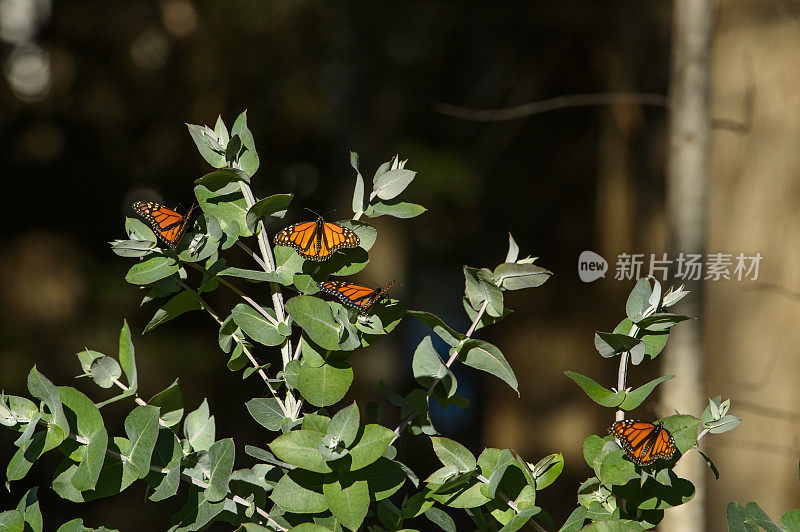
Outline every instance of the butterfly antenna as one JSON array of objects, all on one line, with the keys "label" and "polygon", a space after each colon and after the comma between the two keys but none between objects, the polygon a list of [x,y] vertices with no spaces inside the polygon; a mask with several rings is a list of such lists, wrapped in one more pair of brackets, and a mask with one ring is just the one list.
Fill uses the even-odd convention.
[{"label": "butterfly antenna", "polygon": [[309,208],[305,207],[305,211],[306,210],[317,216],[319,218],[325,218],[322,216],[318,213]]}]

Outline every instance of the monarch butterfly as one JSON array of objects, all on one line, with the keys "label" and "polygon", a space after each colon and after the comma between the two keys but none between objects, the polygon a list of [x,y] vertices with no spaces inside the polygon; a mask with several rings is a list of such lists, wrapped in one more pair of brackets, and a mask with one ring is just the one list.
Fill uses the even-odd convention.
[{"label": "monarch butterfly", "polygon": [[394,281],[389,282],[381,291],[342,281],[325,281],[317,284],[320,290],[335,296],[343,303],[356,308],[363,314],[368,313],[371,308],[380,300],[382,295],[390,288]]},{"label": "monarch butterfly", "polygon": [[649,466],[659,459],[671,459],[676,450],[676,446],[673,436],[659,423],[654,424],[647,422],[632,420],[624,420],[613,423],[609,430],[632,461],[639,466]]},{"label": "monarch butterfly", "polygon": [[175,249],[179,243],[185,231],[189,224],[191,214],[194,207],[184,216],[168,208],[153,202],[144,202],[140,201],[134,203],[132,207],[136,213],[145,219],[152,227],[160,239],[164,241],[170,248]]},{"label": "monarch butterfly", "polygon": [[356,248],[360,243],[360,239],[353,231],[334,223],[324,222],[323,217],[318,217],[316,221],[302,222],[291,225],[278,232],[275,237],[275,244],[293,247],[303,258],[314,261],[324,261],[331,257],[334,252],[341,248]]}]

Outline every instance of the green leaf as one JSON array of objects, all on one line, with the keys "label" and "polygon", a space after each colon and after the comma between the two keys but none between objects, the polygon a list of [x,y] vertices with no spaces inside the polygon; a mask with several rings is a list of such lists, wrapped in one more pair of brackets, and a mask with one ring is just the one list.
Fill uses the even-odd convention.
[{"label": "green leaf", "polygon": [[450,346],[455,347],[459,345],[462,341],[468,338],[464,335],[457,332],[444,323],[442,319],[435,315],[424,311],[408,310],[407,313],[425,323],[432,328],[435,333]]},{"label": "green leaf", "polygon": [[176,494],[180,483],[180,464],[183,456],[177,436],[170,430],[161,430],[160,429],[150,464],[168,471],[166,474],[151,471],[144,480],[155,490],[148,499],[155,502],[170,498]]},{"label": "green leaf", "polygon": [[118,256],[128,258],[138,258],[146,256],[150,254],[154,251],[156,246],[155,242],[143,240],[116,240],[110,243],[112,251]]},{"label": "green leaf", "polygon": [[210,164],[214,167],[219,168],[224,167],[226,163],[224,154],[218,152],[214,150],[207,134],[205,127],[191,124],[186,124],[189,130],[189,132],[197,147],[202,157]]},{"label": "green leaf", "polygon": [[200,185],[218,195],[224,195],[233,193],[241,190],[239,183],[249,183],[249,176],[243,171],[233,168],[222,168],[198,178],[193,182],[197,185]]},{"label": "green leaf", "polygon": [[644,401],[655,388],[659,384],[675,377],[675,375],[667,375],[658,378],[625,394],[625,398],[618,407],[619,409],[628,411],[636,408]]},{"label": "green leaf", "polygon": [[698,449],[698,453],[702,456],[710,470],[711,470],[717,480],[719,479],[719,473],[715,465],[712,460],[708,456]]},{"label": "green leaf", "polygon": [[330,352],[329,350],[324,350],[309,340],[306,334],[302,334],[301,339],[301,343],[302,363],[312,367],[321,367],[325,362],[325,360]]},{"label": "green leaf", "polygon": [[209,414],[209,408],[205,398],[198,409],[188,414],[185,420],[183,430],[184,435],[194,451],[206,451],[210,448],[214,441],[215,433],[215,418]]},{"label": "green leaf", "polygon": [[319,367],[311,367],[305,364],[301,364],[298,382],[298,389],[305,399],[315,406],[322,407],[334,404],[343,398],[353,381],[353,368],[343,360],[335,359],[331,357],[326,363]]},{"label": "green leaf", "polygon": [[252,399],[246,403],[247,410],[253,418],[260,424],[271,431],[276,431],[280,430],[281,425],[286,417],[277,399],[270,397],[268,398],[256,398]]},{"label": "green leaf", "polygon": [[499,378],[505,382],[519,394],[518,389],[518,383],[515,374],[503,355],[497,347],[484,341],[475,339],[468,339],[464,343],[459,357],[463,364],[491,374]]},{"label": "green leaf", "polygon": [[[274,325],[255,309],[251,305],[244,303],[240,303],[235,306],[231,313],[231,317],[235,324],[248,336],[257,342],[269,346],[276,346],[282,344],[284,340],[284,336],[280,334],[276,326]],[[270,307],[264,310],[274,319],[276,319],[275,312]]]},{"label": "green leaf", "polygon": [[291,360],[286,363],[284,374],[286,384],[291,388],[296,389],[298,388],[299,380],[299,375],[301,363],[297,360]]},{"label": "green leaf", "polygon": [[331,471],[330,467],[326,464],[318,449],[323,433],[313,430],[300,429],[291,431],[276,438],[269,446],[273,453],[281,460],[287,463],[306,470],[321,473],[327,473]]},{"label": "green leaf", "polygon": [[457,386],[455,378],[449,368],[447,368],[440,358],[434,347],[430,336],[426,336],[420,343],[414,353],[412,364],[412,368],[414,377],[421,386],[428,387],[436,380],[440,380],[448,398],[455,394]]},{"label": "green leaf", "polygon": [[621,353],[630,351],[632,360],[637,358],[640,362],[645,353],[645,345],[643,341],[637,338],[631,337],[626,335],[602,332],[596,332],[594,340],[595,346],[600,355],[605,358],[609,358]]},{"label": "green leaf", "polygon": [[457,467],[460,472],[472,472],[477,466],[477,462],[475,458],[469,450],[461,444],[453,440],[442,437],[431,437],[431,440],[435,454],[444,465],[451,465]]},{"label": "green leaf", "polygon": [[601,460],[598,476],[604,485],[623,485],[633,479],[640,477],[635,468],[634,464],[629,460],[625,459],[626,453],[622,450],[616,449],[614,450],[601,452],[596,460]]},{"label": "green leaf", "polygon": [[[35,486],[27,491],[18,504],[16,509],[22,514],[25,525],[24,532],[42,532],[43,528],[43,521],[38,499],[38,487]],[[0,530],[4,530],[2,522],[2,514],[0,514]]]},{"label": "green leaf", "polygon": [[350,161],[351,165],[356,171],[356,181],[352,203],[352,208],[355,215],[363,212],[365,207],[364,195],[365,189],[365,183],[359,169],[359,158],[358,154],[354,152],[350,152]]},{"label": "green leaf", "polygon": [[150,461],[157,440],[159,427],[159,408],[149,405],[139,405],[125,419],[124,427],[131,446],[129,458],[129,463],[138,470],[138,477],[143,478],[149,474]]},{"label": "green leaf", "polygon": [[508,233],[509,239],[509,248],[504,263],[512,264],[516,263],[519,253],[519,248],[513,237],[511,233]]},{"label": "green leaf", "polygon": [[208,482],[209,486],[205,489],[204,496],[211,503],[223,500],[228,495],[228,484],[231,476],[235,455],[234,443],[231,438],[228,438],[215,442],[208,450],[210,477]]},{"label": "green leaf", "polygon": [[221,146],[226,146],[230,138],[227,128],[224,123],[224,122],[219,114],[217,120],[215,123],[214,132]]},{"label": "green leaf", "polygon": [[784,514],[780,519],[780,526],[789,531],[795,531],[800,530],[800,508],[796,508],[789,511]]},{"label": "green leaf", "polygon": [[570,378],[577,383],[592,400],[604,407],[616,408],[622,403],[625,398],[625,394],[624,390],[616,393],[609,390],[590,378],[575,372],[569,371],[563,372]]},{"label": "green leaf", "polygon": [[579,532],[582,528],[588,510],[582,506],[578,506],[570,515],[563,526],[559,530],[559,532]]},{"label": "green leaf", "polygon": [[367,514],[370,501],[368,485],[366,481],[356,481],[347,486],[343,486],[339,480],[323,483],[323,492],[326,503],[331,512],[344,527],[354,531],[359,528]]},{"label": "green leaf", "polygon": [[241,191],[241,185],[239,181],[231,181],[225,186],[231,188],[230,192],[223,189],[224,194],[218,193],[201,184],[196,185],[194,189],[195,195],[203,212],[214,216],[219,222],[221,228],[230,242],[222,246],[224,250],[232,245],[238,235],[245,236],[253,236],[247,228],[246,219],[248,208],[247,203]]},{"label": "green leaf", "polygon": [[431,507],[424,512],[425,516],[442,530],[446,532],[456,532],[457,530],[454,520],[444,511],[435,507]]},{"label": "green leaf", "polygon": [[737,427],[742,420],[732,415],[726,415],[721,418],[704,424],[705,427],[708,428],[711,433],[716,434],[724,433]]},{"label": "green leaf", "polygon": [[375,462],[361,469],[354,473],[348,473],[347,478],[351,477],[367,481],[369,485],[369,490],[372,497],[375,501],[379,501],[388,498],[398,491],[404,485],[407,475],[403,466],[398,462],[382,457]]},{"label": "green leaf", "polygon": [[225,152],[226,163],[231,166],[236,164],[240,150],[241,150],[242,144],[240,137],[236,134],[229,139],[226,147]]},{"label": "green leaf", "polygon": [[252,134],[247,126],[246,110],[237,117],[231,129],[231,135],[238,134],[241,139],[243,150],[238,159],[240,167],[250,176],[254,175],[259,167],[259,159]]},{"label": "green leaf", "polygon": [[540,508],[535,506],[523,509],[520,512],[513,516],[511,520],[502,527],[501,532],[515,532],[523,527],[532,517],[541,512]]},{"label": "green leaf", "polygon": [[381,200],[389,200],[394,198],[400,194],[414,179],[416,172],[402,168],[386,171],[374,180],[373,191]]},{"label": "green leaf", "polygon": [[[308,489],[308,482],[303,481],[311,475],[304,475],[300,472],[293,471],[282,477],[272,490],[270,497],[279,507],[288,512],[305,514],[308,513],[318,513],[326,511],[328,507],[320,485],[319,490]],[[295,477],[299,481],[294,481]],[[301,481],[305,486],[300,484]]]},{"label": "green leaf", "polygon": [[123,395],[133,395],[138,389],[138,379],[135,358],[135,352],[131,337],[130,328],[125,320],[120,333],[119,342],[119,349],[118,356],[119,362],[126,377],[128,382],[128,389]]},{"label": "green leaf", "polygon": [[102,356],[95,359],[91,364],[88,372],[91,376],[94,382],[99,386],[103,388],[111,388],[114,384],[114,380],[118,380],[122,373],[121,367],[117,361],[110,357]]},{"label": "green leaf", "polygon": [[339,326],[336,322],[330,307],[325,301],[311,296],[299,295],[287,301],[285,306],[287,311],[313,342],[325,349],[338,350],[339,346]]},{"label": "green leaf", "polygon": [[498,317],[502,315],[503,311],[503,296],[501,290],[494,284],[491,271],[487,269],[475,269],[464,265],[463,270],[465,278],[465,293],[472,307],[476,309],[480,308],[485,301],[488,301],[486,308],[486,313],[493,317]]},{"label": "green leaf", "polygon": [[13,455],[6,469],[6,476],[8,481],[18,480],[24,478],[37,459],[47,450],[45,445],[47,438],[50,433],[40,432],[35,434],[32,438],[24,443]]},{"label": "green leaf", "polygon": [[756,526],[745,522],[746,517],[745,508],[734,502],[730,502],[727,506],[726,511],[727,517],[727,521],[729,532],[759,532],[759,528]]},{"label": "green leaf", "polygon": [[162,324],[187,312],[202,309],[202,305],[199,297],[195,291],[191,290],[184,290],[171,298],[167,303],[157,310],[153,317],[146,326],[143,333],[146,333]]},{"label": "green leaf", "polygon": [[181,421],[184,411],[182,395],[178,383],[177,378],[169,387],[153,396],[147,403],[160,408],[160,412],[159,416],[165,422],[168,427],[172,427]]},{"label": "green leaf", "polygon": [[693,447],[697,441],[697,429],[701,422],[700,420],[690,415],[673,415],[661,420],[663,425],[672,435],[676,443],[676,445],[680,453],[684,453],[689,449]]},{"label": "green leaf", "polygon": [[323,415],[309,413],[304,416],[302,420],[301,428],[304,429],[314,430],[324,435],[327,433],[331,418]]},{"label": "green leaf", "polygon": [[646,309],[650,306],[649,299],[652,293],[652,288],[647,278],[639,278],[634,288],[629,295],[626,305],[626,311],[627,317],[635,323],[642,319],[642,315]]},{"label": "green leaf", "polygon": [[267,216],[272,216],[276,218],[283,218],[293,198],[294,194],[277,194],[262,199],[258,201],[249,208],[246,217],[247,228],[254,233],[256,229],[257,222]]},{"label": "green leaf", "polygon": [[[661,352],[665,346],[669,335],[669,331],[660,331],[652,332],[645,330],[640,330],[637,336],[645,343],[645,355],[652,359],[656,357]],[[626,318],[612,331],[617,334],[629,335],[633,324],[628,318]]]},{"label": "green leaf", "polygon": [[52,488],[60,497],[73,502],[85,502],[117,494],[124,490],[137,479],[137,469],[122,461],[117,456],[127,456],[130,452],[128,439],[116,437],[108,442],[108,450],[117,455],[106,454],[95,489],[91,490],[80,491],[74,484],[74,478],[86,453],[86,446],[70,441],[63,444],[62,448],[68,456],[59,465],[55,470]]},{"label": "green leaf", "polygon": [[327,428],[327,435],[332,436],[337,441],[343,443],[345,447],[350,447],[354,442],[358,432],[360,420],[360,415],[357,404],[354,401],[351,405],[340,410],[332,417]]},{"label": "green leaf", "polygon": [[102,353],[88,349],[84,349],[84,350],[76,354],[80,364],[85,374],[90,374],[90,370],[92,362],[96,359],[107,356]]},{"label": "green leaf", "polygon": [[397,202],[387,203],[378,201],[372,204],[366,210],[366,214],[372,218],[376,218],[383,215],[392,216],[401,219],[409,219],[420,215],[427,211],[426,208],[418,204],[407,202]]},{"label": "green leaf", "polygon": [[667,330],[676,324],[692,318],[683,315],[666,313],[655,313],[637,322],[637,324],[641,329],[645,329],[649,331],[662,331]]},{"label": "green leaf", "polygon": [[517,290],[541,286],[552,276],[552,272],[546,269],[531,263],[503,263],[496,267],[493,273],[494,282],[502,289],[507,290]]},{"label": "green leaf", "polygon": [[179,268],[179,264],[174,258],[165,256],[154,256],[133,265],[129,270],[125,278],[128,283],[139,285],[146,285],[170,276],[177,272]]},{"label": "green leaf", "polygon": [[535,479],[536,483],[535,487],[537,491],[545,488],[554,482],[564,469],[564,459],[562,453],[556,453],[547,456],[538,462],[532,469],[532,474]]},{"label": "green leaf", "polygon": [[69,423],[63,411],[61,395],[55,385],[40,373],[35,366],[30,371],[27,380],[27,387],[32,396],[43,402],[50,412],[52,416],[52,421],[48,425],[47,431],[48,435],[48,448],[52,449],[62,442],[69,433],[70,429]]},{"label": "green leaf", "polygon": [[384,453],[393,439],[395,435],[394,431],[385,427],[375,424],[369,424],[365,426],[360,438],[350,450],[349,454],[351,458],[350,470],[355,471],[365,467],[377,461]]},{"label": "green leaf", "polygon": [[226,501],[221,501],[214,503],[207,500],[204,495],[203,491],[196,489],[191,489],[186,503],[180,511],[173,518],[173,524],[179,524],[179,527],[169,529],[173,532],[179,532],[200,530],[204,529],[206,525],[210,523],[225,509]]},{"label": "green leaf", "polygon": [[23,515],[20,511],[15,509],[16,510],[11,510],[0,513],[0,531],[5,532],[23,532],[25,524]]},{"label": "green leaf", "polygon": [[488,498],[493,499],[496,497],[497,490],[505,472],[508,467],[516,462],[508,449],[503,449],[494,467],[483,492]]}]

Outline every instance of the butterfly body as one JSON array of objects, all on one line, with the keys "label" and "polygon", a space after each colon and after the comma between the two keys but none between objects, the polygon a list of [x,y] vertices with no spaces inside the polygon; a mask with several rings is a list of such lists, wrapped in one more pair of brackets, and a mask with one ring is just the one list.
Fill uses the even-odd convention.
[{"label": "butterfly body", "polygon": [[321,216],[315,221],[301,222],[288,226],[277,233],[275,237],[275,244],[292,247],[305,259],[319,262],[329,259],[336,251],[342,248],[356,248],[360,243],[360,239],[352,230],[334,223],[325,222]]},{"label": "butterfly body", "polygon": [[185,231],[189,224],[192,211],[194,207],[184,216],[173,210],[156,203],[139,201],[132,205],[134,211],[150,224],[157,236],[171,248],[175,249],[179,243]]},{"label": "butterfly body", "polygon": [[338,298],[344,304],[358,309],[360,313],[364,314],[369,312],[374,305],[378,302],[393,283],[395,281],[390,282],[382,290],[373,289],[343,281],[333,280],[335,281],[325,281],[318,284],[319,289]]},{"label": "butterfly body", "polygon": [[677,448],[673,436],[659,423],[654,424],[647,422],[627,419],[613,423],[609,430],[632,461],[639,466],[648,467],[660,459],[668,460],[672,458]]}]

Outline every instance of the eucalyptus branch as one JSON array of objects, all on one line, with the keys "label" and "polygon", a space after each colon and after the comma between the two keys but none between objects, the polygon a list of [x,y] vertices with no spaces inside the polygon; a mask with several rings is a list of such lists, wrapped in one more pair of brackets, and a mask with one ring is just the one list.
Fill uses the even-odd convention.
[{"label": "eucalyptus branch", "polygon": [[[488,298],[482,304],[474,320],[465,335],[468,339],[473,334],[488,305]],[[398,426],[394,431],[395,435],[390,443],[390,445],[394,443],[400,435],[418,414],[415,412],[408,415]],[[436,377],[429,387],[426,393],[426,401],[429,400],[437,384],[441,381],[442,377]],[[459,355],[459,350],[454,350],[453,354],[452,354],[444,366],[449,369]]]},{"label": "eucalyptus branch", "polygon": [[239,240],[237,240],[236,245],[243,250],[254,259],[254,261],[258,263],[265,271],[270,271],[269,267],[260,256],[246,245]]},{"label": "eucalyptus branch", "polygon": [[[112,377],[111,380],[113,383],[125,392],[130,388],[117,379]],[[133,396],[136,403],[141,406],[146,406],[148,403],[141,398],[138,394],[134,393]],[[169,428],[169,426],[159,415],[159,423],[162,427]]]},{"label": "eucalyptus branch", "polygon": [[[267,237],[266,229],[262,220],[260,218],[257,223],[257,240],[263,259],[263,268],[267,273],[276,271],[276,265],[272,250]],[[280,286],[276,283],[270,283],[270,288],[273,305],[278,322],[283,322],[286,317],[283,298]],[[256,202],[251,189],[248,184],[240,181],[240,187],[245,199],[246,204],[249,210]],[[291,359],[292,348],[290,339],[287,339],[285,343],[281,346],[281,350],[284,369]],[[292,395],[290,391],[287,390],[287,394]]]},{"label": "eucalyptus branch", "polygon": [[[256,359],[246,344],[237,336],[233,334],[233,338],[241,347],[243,352],[257,371],[259,375],[265,383],[267,387],[280,406],[285,416],[290,417],[290,411],[278,396],[277,392],[273,387],[269,378]],[[224,323],[219,316],[195,290],[195,292],[201,305],[220,326]],[[193,290],[182,281],[177,281],[184,289]]]},{"label": "eucalyptus branch", "polygon": [[[265,510],[253,505],[255,512],[261,516],[273,527],[282,532],[289,530],[275,521]],[[208,488],[211,485],[202,480],[194,478],[184,473],[180,474],[181,479],[191,483],[202,489]],[[82,445],[88,445],[91,441],[87,438],[70,432],[66,437]],[[130,457],[109,449],[106,449],[105,453],[123,462],[130,462]],[[246,507],[250,507],[251,503],[237,495],[228,493],[231,499],[236,504]],[[166,474],[171,471],[157,466],[150,465],[149,469],[154,472]],[[17,421],[22,424],[31,422],[29,418],[17,417]],[[49,427],[49,423],[39,418],[38,423],[45,427]]]},{"label": "eucalyptus branch", "polygon": [[205,268],[195,263],[185,263],[197,270],[206,274],[207,275],[215,277],[219,282],[230,289],[250,305],[274,326],[278,326],[278,321],[268,313],[256,302],[232,284],[223,278],[214,274]]},{"label": "eucalyptus branch", "polygon": [[[621,353],[618,374],[617,392],[620,392],[626,389],[627,368],[630,356],[629,350]],[[649,316],[656,311],[660,302],[657,302],[656,304],[649,307],[643,312],[642,316],[645,317]],[[632,324],[631,329],[628,334],[629,337],[636,338],[640,331],[639,327],[635,324]],[[616,421],[622,421],[625,415],[625,411],[620,409],[616,411],[615,418]]]}]

